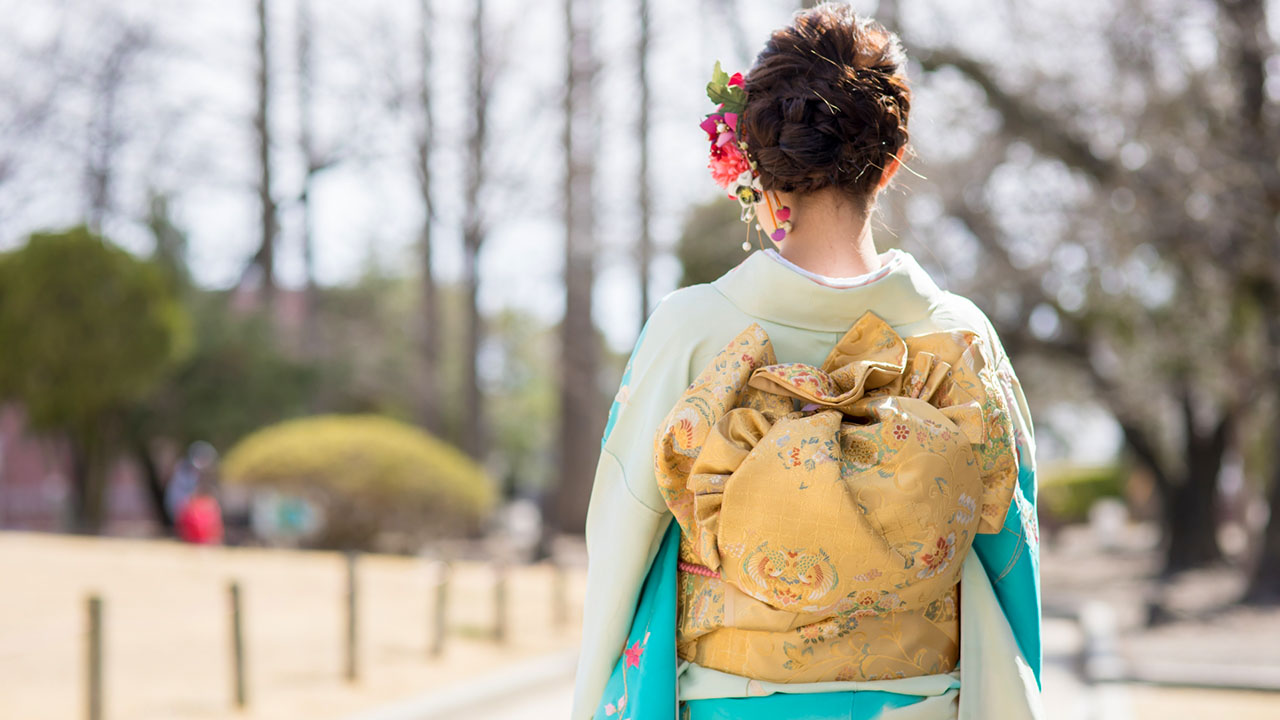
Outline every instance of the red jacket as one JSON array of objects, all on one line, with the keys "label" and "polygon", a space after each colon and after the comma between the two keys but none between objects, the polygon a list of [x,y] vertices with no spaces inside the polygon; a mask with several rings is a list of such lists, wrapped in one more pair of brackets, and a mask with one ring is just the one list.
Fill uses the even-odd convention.
[{"label": "red jacket", "polygon": [[176,519],[176,528],[179,538],[187,542],[198,544],[221,544],[223,537],[223,527],[220,507],[216,499],[208,495],[194,495],[180,510]]}]

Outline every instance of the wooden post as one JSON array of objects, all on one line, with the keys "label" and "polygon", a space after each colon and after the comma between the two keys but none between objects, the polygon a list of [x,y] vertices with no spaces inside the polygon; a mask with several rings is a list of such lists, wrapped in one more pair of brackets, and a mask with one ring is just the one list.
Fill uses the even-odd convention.
[{"label": "wooden post", "polygon": [[507,639],[507,583],[508,569],[505,561],[499,560],[494,564],[494,640],[498,643],[505,643]]},{"label": "wooden post", "polygon": [[358,662],[357,658],[358,634],[357,620],[358,608],[358,589],[357,576],[358,554],[354,551],[349,551],[346,555],[346,576],[347,580],[346,597],[346,638],[345,677],[348,682],[355,682],[358,678]]},{"label": "wooden post", "polygon": [[247,705],[247,695],[241,589],[238,582],[232,581],[229,585],[232,654],[233,662],[234,702],[237,709],[244,709]]},{"label": "wooden post", "polygon": [[103,716],[103,644],[102,611],[103,605],[101,597],[97,595],[90,595],[87,602],[88,620],[87,663],[87,720],[101,720]]},{"label": "wooden post", "polygon": [[447,629],[447,611],[448,589],[451,573],[451,569],[449,563],[442,561],[436,564],[437,571],[436,586],[436,597],[434,611],[434,633],[430,645],[430,656],[434,658],[443,654]]}]

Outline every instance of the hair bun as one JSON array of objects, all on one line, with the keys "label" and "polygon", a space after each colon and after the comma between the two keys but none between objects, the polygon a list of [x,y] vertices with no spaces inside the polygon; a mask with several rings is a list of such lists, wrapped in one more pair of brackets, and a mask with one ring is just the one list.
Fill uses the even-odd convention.
[{"label": "hair bun", "polygon": [[798,14],[792,25],[774,32],[746,78],[747,103],[741,120],[748,149],[757,163],[764,189],[806,193],[833,186],[857,197],[872,192],[885,166],[909,141],[907,122],[911,98],[905,75],[905,57],[897,36],[869,18],[858,17],[847,5],[824,4]]}]

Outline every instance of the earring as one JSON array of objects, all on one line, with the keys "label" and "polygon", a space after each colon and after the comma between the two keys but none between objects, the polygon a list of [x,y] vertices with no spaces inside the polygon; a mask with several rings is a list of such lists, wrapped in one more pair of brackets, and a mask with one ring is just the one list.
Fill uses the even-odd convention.
[{"label": "earring", "polygon": [[776,195],[776,192],[771,191],[764,194],[768,205],[775,229],[770,235],[771,239],[777,242],[781,242],[792,229],[792,224],[790,221],[791,211],[789,207],[781,204],[780,197],[778,200],[778,208],[775,212],[772,196]]}]

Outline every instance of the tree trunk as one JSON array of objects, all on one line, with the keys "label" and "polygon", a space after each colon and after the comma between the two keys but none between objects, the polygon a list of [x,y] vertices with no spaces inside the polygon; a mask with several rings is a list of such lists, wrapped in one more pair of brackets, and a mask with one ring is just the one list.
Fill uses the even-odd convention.
[{"label": "tree trunk", "polygon": [[473,41],[472,114],[472,130],[468,145],[468,179],[465,196],[465,213],[463,221],[463,240],[465,256],[465,286],[467,310],[466,363],[461,446],[473,459],[482,460],[486,445],[483,399],[479,374],[479,354],[483,336],[482,318],[478,306],[479,274],[479,254],[484,238],[484,227],[480,197],[485,178],[484,157],[487,123],[487,65],[484,25],[484,1],[476,0],[472,30]]},{"label": "tree trunk", "polygon": [[1185,452],[1186,459],[1183,481],[1166,493],[1164,510],[1166,545],[1163,575],[1167,576],[1186,570],[1213,564],[1224,559],[1217,538],[1218,513],[1219,509],[1218,478],[1229,442],[1233,419],[1228,413],[1208,435],[1198,433],[1192,421],[1189,397],[1183,397],[1186,433]]},{"label": "tree trunk", "polygon": [[155,520],[169,535],[174,526],[174,521],[165,504],[165,481],[145,438],[141,437],[133,437],[132,442],[134,458],[142,472],[141,480]]},{"label": "tree trunk", "polygon": [[[1280,604],[1280,458],[1273,458],[1273,463],[1269,505],[1270,517],[1264,535],[1257,563],[1244,597],[1244,601],[1253,604]],[[1274,442],[1273,447],[1280,448],[1280,422],[1273,425]]]},{"label": "tree trunk", "polygon": [[94,233],[102,234],[103,224],[112,210],[117,157],[127,138],[127,124],[118,116],[117,107],[121,95],[128,90],[132,67],[136,57],[147,49],[150,42],[146,30],[130,23],[122,26],[118,34],[110,37],[110,49],[93,70],[90,100],[91,104],[86,148],[85,183],[86,194],[84,211],[87,225]]},{"label": "tree trunk", "polygon": [[639,197],[638,280],[640,292],[639,323],[638,327],[642,327],[648,316],[650,308],[649,283],[652,249],[650,221],[652,200],[651,183],[649,168],[649,136],[650,124],[649,115],[651,99],[647,68],[650,38],[650,0],[639,0],[639,35],[637,50],[638,88],[639,92],[638,107],[639,172],[638,182]]},{"label": "tree trunk", "polygon": [[421,288],[419,318],[420,384],[417,411],[419,422],[431,433],[441,437],[443,433],[439,376],[440,356],[440,313],[438,305],[438,294],[433,270],[431,233],[434,216],[432,193],[430,159],[434,129],[431,112],[431,34],[433,27],[431,0],[421,0],[420,11],[419,49],[420,73],[418,81],[418,93],[420,120],[416,151],[416,169],[423,214],[420,236],[420,262]]},{"label": "tree trunk", "polygon": [[580,0],[565,0],[565,14],[568,48],[563,140],[566,161],[564,195],[566,297],[560,358],[561,384],[560,468],[554,525],[561,532],[581,533],[584,529],[586,509],[598,454],[598,445],[603,423],[598,390],[599,351],[593,325],[591,296],[594,273],[593,231],[594,227],[594,173],[593,96],[594,60],[591,39],[591,3]]},{"label": "tree trunk", "polygon": [[[1273,419],[1271,426],[1272,437],[1271,482],[1269,505],[1269,518],[1255,568],[1244,597],[1244,601],[1255,604],[1280,604],[1280,421]],[[1268,315],[1266,323],[1272,363],[1271,374],[1273,391],[1280,388],[1280,308],[1275,307],[1280,299],[1275,287],[1267,287],[1264,291]]]},{"label": "tree trunk", "polygon": [[299,0],[296,19],[297,25],[296,49],[297,53],[299,147],[304,163],[303,183],[299,198],[305,279],[301,345],[305,357],[314,357],[318,350],[316,311],[316,287],[312,207],[311,199],[315,176],[324,167],[314,147],[312,89],[314,79],[312,57],[312,25],[311,0]]},{"label": "tree trunk", "polygon": [[71,457],[70,479],[72,491],[71,514],[72,532],[89,535],[100,533],[105,519],[106,503],[105,483],[106,476],[101,439],[95,431],[70,433],[68,437]]},{"label": "tree trunk", "polygon": [[256,45],[257,64],[255,77],[256,91],[256,108],[253,122],[258,156],[258,191],[260,207],[260,245],[251,263],[251,267],[256,265],[260,269],[263,295],[269,303],[274,297],[274,264],[277,223],[276,217],[277,211],[272,189],[271,170],[271,135],[269,118],[270,86],[268,0],[256,0],[256,16],[258,31]]}]

